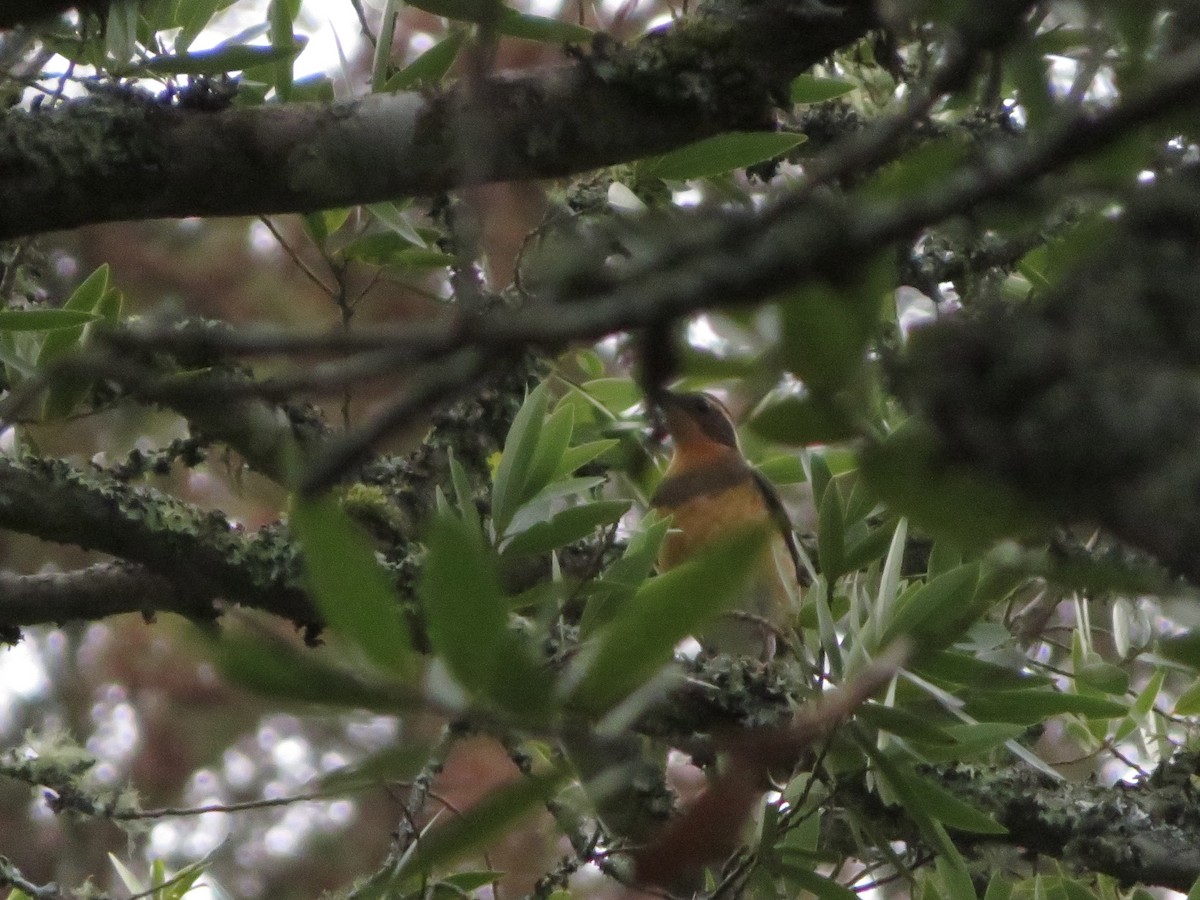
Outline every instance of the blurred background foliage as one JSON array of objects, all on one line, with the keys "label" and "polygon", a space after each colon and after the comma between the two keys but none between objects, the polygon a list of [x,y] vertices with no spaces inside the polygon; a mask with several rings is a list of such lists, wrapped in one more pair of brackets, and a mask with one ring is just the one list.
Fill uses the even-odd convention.
[{"label": "blurred background foliage", "polygon": [[[1194,113],[1197,9],[1191,2],[941,2],[878,5],[876,28],[778,91],[776,121],[571,178],[467,187],[448,194],[280,217],[113,222],[0,243],[0,340],[8,459],[64,459],[120,507],[118,483],[162,490],[238,538],[288,533],[245,566],[312,600],[300,613],[227,612],[217,623],[147,612],[60,623],[53,610],[0,653],[0,852],[11,897],[91,884],[109,894],[265,896],[614,896],[648,873],[675,892],[764,897],[1124,897],[1190,887],[1200,870],[1099,847],[1151,815],[1120,800],[1119,778],[1150,792],[1185,846],[1195,833],[1196,609],[1195,284],[1200,219]],[[0,31],[0,87],[11,119],[112,91],[147,91],[165,105],[266,106],[462,84],[476,66],[507,71],[606,61],[612,47],[725,8],[638,0],[496,6],[448,0],[314,3],[295,0],[111,0]],[[808,574],[793,647],[774,663],[673,654],[715,614],[735,604],[760,535],[735,536],[686,568],[651,574],[666,525],[647,515],[664,456],[650,436],[642,388],[663,380],[719,394],[738,418],[744,452],[783,493]],[[399,333],[477,316],[484,347],[513,311],[532,350],[476,364],[456,350],[386,367],[334,349],[317,363],[283,349],[239,358],[238,335]],[[687,850],[666,867],[665,813],[696,800],[706,780],[693,764],[726,753],[725,773],[762,766],[768,751],[737,741],[748,726],[782,737],[788,772],[769,790],[730,787],[710,765],[710,798],[732,790],[724,818],[677,817]],[[14,596],[51,573],[77,573],[112,556],[55,541],[37,524],[0,532],[0,554]],[[317,445],[370,432],[372,456],[330,492],[294,491]],[[288,453],[255,456],[261,422],[217,392],[243,383],[284,415]],[[812,696],[865,684],[880,688],[844,728],[802,718]],[[579,313],[625,291],[663,310],[597,328]],[[872,664],[901,636],[915,641],[904,671],[875,685]],[[146,492],[150,538],[170,532],[170,506]],[[745,829],[734,805],[766,802]],[[395,428],[370,429],[412,396]],[[716,860],[702,844],[745,843]],[[563,324],[553,338],[538,338],[537,321]]]}]

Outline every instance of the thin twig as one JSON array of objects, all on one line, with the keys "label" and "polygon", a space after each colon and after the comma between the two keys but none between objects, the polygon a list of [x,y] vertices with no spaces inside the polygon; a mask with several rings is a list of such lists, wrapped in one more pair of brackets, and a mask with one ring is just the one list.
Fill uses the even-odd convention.
[{"label": "thin twig", "polygon": [[337,291],[324,283],[320,277],[299,255],[274,224],[268,216],[264,215],[258,218],[271,233],[284,251],[305,276],[329,296],[333,297],[337,296]]}]

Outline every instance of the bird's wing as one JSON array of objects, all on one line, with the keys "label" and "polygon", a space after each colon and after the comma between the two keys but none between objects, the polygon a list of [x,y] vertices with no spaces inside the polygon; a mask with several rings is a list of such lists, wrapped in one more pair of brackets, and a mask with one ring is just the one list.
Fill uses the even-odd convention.
[{"label": "bird's wing", "polygon": [[795,571],[796,580],[799,585],[805,585],[808,580],[807,573],[803,565],[792,527],[792,523],[775,487],[761,472],[751,466],[751,472],[756,486],[763,496],[768,510],[782,535]]}]

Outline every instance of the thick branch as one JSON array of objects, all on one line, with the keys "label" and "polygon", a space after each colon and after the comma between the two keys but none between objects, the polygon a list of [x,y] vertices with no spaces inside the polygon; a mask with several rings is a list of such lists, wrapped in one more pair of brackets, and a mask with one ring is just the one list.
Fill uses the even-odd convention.
[{"label": "thick branch", "polygon": [[0,239],[101,221],[172,216],[254,214],[305,211],[442,191],[465,182],[560,176],[662,152],[721,131],[768,127],[772,98],[790,77],[864,34],[874,21],[871,2],[850,0],[843,6],[776,0],[766,3],[731,4],[625,48],[597,43],[591,56],[562,67],[529,74],[496,75],[468,88],[462,84],[445,92],[377,95],[331,104],[288,104],[207,112],[175,107],[144,94],[108,90],[50,111],[9,114],[0,133]]},{"label": "thick branch", "polygon": [[113,615],[135,612],[148,616],[161,612],[172,612],[192,618],[208,618],[213,615],[212,598],[199,599],[191,592],[180,591],[170,580],[151,573],[138,566],[122,563],[105,563],[74,571],[27,575],[0,573],[0,624],[7,626],[23,626],[53,621],[60,623],[72,620],[95,621]]},{"label": "thick branch", "polygon": [[[56,459],[0,460],[0,526],[52,541],[98,550],[138,564],[170,582],[188,608],[197,612],[216,596],[279,615],[307,628],[319,627],[319,619],[298,582],[299,564],[295,548],[281,530],[263,529],[252,536],[245,535],[219,512],[204,513],[170,496],[149,488],[137,489],[97,472],[81,472]],[[56,621],[70,614],[68,609],[47,605],[39,621]]]},{"label": "thick branch", "polygon": [[[1025,768],[940,768],[923,772],[957,797],[991,816],[1008,830],[1008,835],[986,837],[956,832],[953,839],[967,852],[982,843],[1001,843],[1053,858],[1081,872],[1099,872],[1119,879],[1126,884],[1140,883],[1188,891],[1200,874],[1200,825],[1191,781],[1196,771],[1195,754],[1183,753],[1165,763],[1146,782],[1108,786],[1089,781],[1082,783],[1059,782]],[[837,789],[842,802],[869,816],[884,833],[902,840],[911,836],[911,827],[902,810],[882,807],[877,796],[844,782]],[[855,852],[853,835],[835,833],[829,835],[836,844],[846,840],[845,852]]]}]

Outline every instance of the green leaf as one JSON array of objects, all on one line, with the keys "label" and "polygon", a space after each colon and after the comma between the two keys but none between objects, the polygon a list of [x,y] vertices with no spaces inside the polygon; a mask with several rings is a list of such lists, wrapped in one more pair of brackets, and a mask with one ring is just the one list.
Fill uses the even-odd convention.
[{"label": "green leaf", "polygon": [[117,67],[122,66],[133,57],[137,46],[137,25],[138,15],[137,0],[113,0],[107,9],[106,24],[104,31],[106,55]]},{"label": "green leaf", "polygon": [[489,699],[510,712],[530,721],[542,718],[549,708],[553,679],[536,660],[526,641],[508,626],[508,601],[501,588],[494,557],[480,534],[455,515],[439,515],[434,518],[428,539],[428,555],[419,588],[431,646],[453,676],[466,690]]},{"label": "green leaf", "polygon": [[546,553],[558,548],[570,545],[591,535],[597,528],[615,523],[627,512],[632,504],[628,501],[597,501],[566,509],[552,516],[550,520],[536,523],[510,540],[502,552],[505,558]]},{"label": "green leaf", "polygon": [[[80,284],[63,306],[63,311],[93,314],[95,309],[108,290],[109,266],[105,263],[99,267]],[[38,368],[43,368],[51,362],[77,347],[85,331],[81,325],[73,329],[61,329],[48,336],[41,349],[38,359]]]},{"label": "green leaf", "polygon": [[645,582],[655,564],[660,548],[669,528],[670,520],[665,518],[650,523],[632,536],[622,557],[608,567],[602,578],[590,583],[591,592],[580,623],[580,638],[587,639],[600,627],[617,617]]},{"label": "green leaf", "polygon": [[1101,661],[1094,661],[1083,665],[1073,673],[1078,682],[1111,695],[1122,695],[1128,690],[1130,681],[1128,672],[1118,666]]},{"label": "green leaf", "polygon": [[942,681],[946,681],[981,690],[1018,689],[1049,685],[1051,680],[1043,676],[1033,675],[983,660],[956,650],[938,650],[924,654],[913,666],[920,675]]},{"label": "green leaf", "polygon": [[966,832],[996,835],[1008,834],[1008,830],[991,816],[959,799],[936,782],[912,771],[899,767],[893,772],[889,772],[889,781],[902,771],[905,782],[905,793],[919,799],[919,807],[933,818],[947,826]]},{"label": "green leaf", "polygon": [[1010,900],[1013,893],[1013,883],[1009,874],[995,870],[992,875],[985,893],[984,900]]},{"label": "green leaf", "polygon": [[494,675],[496,640],[508,630],[507,607],[493,562],[481,535],[453,516],[437,515],[427,538],[428,553],[420,588],[431,645],[452,674],[468,690],[485,694]]},{"label": "green leaf", "polygon": [[389,747],[377,752],[358,762],[332,770],[321,777],[318,786],[319,794],[333,796],[350,794],[391,781],[406,780],[417,774],[430,756],[430,749],[426,746],[402,746]]},{"label": "green leaf", "polygon": [[557,479],[571,475],[583,466],[618,446],[620,441],[613,439],[602,439],[577,445],[566,450],[552,478]]},{"label": "green leaf", "polygon": [[523,496],[529,498],[537,495],[550,482],[561,463],[569,444],[574,426],[574,411],[571,405],[560,405],[544,420],[522,490]]},{"label": "green leaf", "polygon": [[706,547],[701,554],[646,583],[598,637],[598,644],[585,674],[574,693],[573,702],[592,712],[606,711],[672,661],[674,645],[687,636],[700,632],[706,623],[735,604],[751,570],[759,563],[766,536],[763,529],[751,529]]},{"label": "green leaf", "polygon": [[573,43],[578,44],[589,43],[593,37],[592,30],[580,25],[552,18],[518,12],[514,9],[506,7],[496,23],[496,31],[511,37],[541,42]]},{"label": "green leaf", "polygon": [[97,314],[91,311],[68,309],[31,309],[27,310],[0,310],[0,332],[49,331],[66,328],[79,327],[102,318]]},{"label": "green leaf", "polygon": [[955,741],[954,745],[944,747],[931,745],[921,747],[921,759],[931,763],[941,762],[962,761],[985,755],[1009,741],[1021,737],[1027,730],[1027,725],[996,722],[986,722],[966,725],[948,725],[941,729],[952,737]]},{"label": "green leaf", "polygon": [[1197,680],[1180,694],[1176,700],[1173,712],[1179,716],[1186,716],[1193,715],[1200,711],[1200,680]]},{"label": "green leaf", "polygon": [[360,708],[385,713],[424,708],[424,702],[413,691],[400,685],[372,682],[323,661],[322,654],[310,649],[302,650],[277,638],[264,635],[252,637],[224,632],[219,640],[212,642],[212,654],[215,664],[224,677],[260,695],[280,700],[350,709]]},{"label": "green leaf", "polygon": [[777,869],[783,875],[789,887],[797,889],[788,893],[794,896],[800,891],[807,891],[820,900],[858,900],[858,894],[827,877],[810,870],[782,862]]},{"label": "green leaf", "polygon": [[818,554],[822,573],[830,584],[845,572],[845,530],[844,515],[840,493],[834,483],[824,491],[820,504],[818,526]]},{"label": "green leaf", "polygon": [[409,674],[416,670],[411,636],[402,618],[401,601],[389,576],[376,559],[369,537],[355,525],[333,497],[326,496],[294,499],[289,523],[302,547],[307,584],[316,605],[332,628],[355,643],[375,665],[386,671]]},{"label": "green leaf", "polygon": [[847,94],[857,89],[859,85],[848,80],[833,78],[826,78],[803,74],[793,80],[790,87],[790,93],[791,101],[796,104],[814,104],[828,101]]},{"label": "green leaf", "polygon": [[440,883],[453,886],[459,894],[476,890],[499,880],[505,873],[499,871],[485,870],[460,872],[444,877]]},{"label": "green leaf", "polygon": [[565,778],[559,770],[547,773],[526,777],[493,792],[473,807],[423,835],[413,846],[415,852],[405,860],[395,878],[399,880],[416,871],[428,874],[445,867],[478,848],[485,846],[509,832],[513,825],[549,801]]},{"label": "green leaf", "polygon": [[849,546],[846,551],[844,565],[847,572],[857,571],[865,568],[887,553],[895,532],[895,522],[888,522],[880,526],[869,530],[866,535]]},{"label": "green leaf", "polygon": [[786,454],[762,460],[755,467],[774,485],[786,485],[804,483],[807,479],[801,459],[796,455]]},{"label": "green leaf", "polygon": [[813,503],[819,508],[823,500],[826,489],[832,481],[833,476],[824,453],[814,453],[810,458],[810,466],[812,478]]},{"label": "green leaf", "polygon": [[1159,653],[1166,658],[1183,664],[1196,671],[1200,671],[1200,630],[1193,630],[1181,635],[1163,639],[1159,645]]},{"label": "green leaf", "polygon": [[528,396],[515,417],[506,438],[501,460],[494,479],[492,501],[493,524],[498,535],[502,535],[517,510],[532,495],[525,492],[526,480],[532,465],[546,413],[547,397],[545,385],[540,383]]},{"label": "green leaf", "polygon": [[284,63],[290,67],[291,61],[304,49],[304,44],[297,41],[288,46],[221,45],[210,50],[158,55],[125,67],[119,74],[131,76],[137,74],[160,75],[210,75],[241,71],[265,64]]},{"label": "green leaf", "polygon": [[857,709],[856,716],[871,726],[901,737],[925,744],[944,746],[957,744],[955,738],[942,728],[931,723],[928,717],[914,714],[902,709],[870,701]]},{"label": "green leaf", "polygon": [[857,434],[857,429],[851,418],[845,414],[834,400],[823,395],[788,396],[759,410],[748,423],[750,429],[766,439],[784,444],[801,445],[833,443],[854,438]]},{"label": "green leaf", "polygon": [[964,861],[943,827],[934,814],[935,809],[952,816],[962,816],[969,821],[976,821],[971,814],[983,815],[963,803],[969,813],[960,808],[948,806],[926,793],[923,786],[928,782],[896,759],[871,747],[864,747],[874,764],[878,774],[892,790],[903,806],[906,814],[918,825],[923,836],[940,852],[938,874],[947,887],[949,896],[956,898],[972,898],[976,896]]},{"label": "green leaf", "polygon": [[903,156],[871,178],[861,189],[866,195],[876,199],[903,199],[925,191],[942,181],[961,168],[968,155],[968,147],[946,140],[935,140],[923,144]]},{"label": "green leaf", "polygon": [[631,378],[608,377],[591,380],[578,387],[586,396],[598,403],[615,417],[643,401],[641,390]]},{"label": "green leaf", "polygon": [[440,83],[455,61],[467,34],[465,30],[458,28],[451,30],[447,36],[424,52],[414,61],[388,79],[382,90],[388,92],[406,90],[424,85],[432,85]]},{"label": "green leaf", "polygon": [[1051,519],[1034,504],[999,482],[988,480],[943,460],[938,456],[934,439],[924,427],[911,418],[881,443],[866,447],[860,454],[861,470],[873,489],[893,510],[910,518],[919,528],[961,551],[981,548],[1002,537],[1030,537],[1050,532]]},{"label": "green leaf", "polygon": [[889,624],[879,645],[886,646],[901,636],[908,635],[923,645],[942,643],[958,633],[964,625],[964,611],[969,611],[980,573],[979,563],[970,563],[958,567],[928,582],[912,592],[901,597],[897,602],[893,617]]},{"label": "green leaf", "polygon": [[944,827],[939,823],[935,822],[932,830],[938,838],[935,844],[940,851],[935,863],[937,874],[946,891],[946,896],[955,900],[974,900],[977,896],[969,870],[961,853],[946,833]]},{"label": "green leaf", "polygon": [[927,577],[932,578],[960,565],[963,561],[963,555],[960,549],[952,544],[945,541],[935,541],[931,550],[927,566]]},{"label": "green leaf", "polygon": [[[294,49],[297,41],[293,31],[293,23],[299,12],[300,0],[271,0],[268,9],[268,18],[272,47],[283,54]],[[291,57],[286,56],[273,64],[273,83],[278,99],[285,101],[289,100],[293,82],[293,53]]]},{"label": "green leaf", "polygon": [[1039,131],[1047,125],[1054,112],[1054,103],[1049,91],[1045,59],[1039,49],[1032,42],[1026,41],[1012,47],[1004,56],[1008,77],[1015,86],[1018,100],[1026,112],[1028,127],[1031,131]]},{"label": "green leaf", "polygon": [[[72,377],[57,379],[47,393],[43,406],[43,417],[49,419],[62,418],[69,414],[87,394],[90,384],[88,379]],[[43,371],[54,362],[79,349],[86,339],[87,324],[60,328],[47,332],[37,358],[37,368]],[[63,311],[95,315],[108,291],[109,265],[105,263],[96,269],[74,292],[63,306]]]},{"label": "green leaf", "polygon": [[[790,292],[780,304],[783,321],[783,339],[781,345],[784,366],[804,383],[813,396],[831,397],[862,370],[868,344],[878,327],[884,307],[884,300],[895,280],[894,268],[881,259],[862,261],[860,278],[846,283],[832,284],[814,281]],[[845,417],[828,398],[822,407],[812,403],[810,414],[822,413],[827,427],[835,434]]]},{"label": "green leaf", "polygon": [[735,132],[708,138],[663,155],[643,160],[637,164],[639,177],[678,180],[708,177],[758,164],[788,153],[806,140],[805,135],[779,132]]},{"label": "green leaf", "polygon": [[181,27],[181,32],[176,38],[174,46],[177,51],[181,52],[186,50],[198,35],[208,24],[222,4],[219,0],[181,0],[176,9],[175,24]]},{"label": "green leaf", "polygon": [[479,514],[474,501],[474,495],[467,473],[450,448],[448,452],[448,464],[455,493],[457,506],[461,515],[471,532],[477,534],[482,534],[482,525]]},{"label": "green leaf", "polygon": [[1109,700],[1091,696],[1043,690],[1016,690],[972,694],[967,699],[966,710],[970,715],[980,720],[1031,724],[1061,714],[1075,714],[1090,718],[1111,719],[1125,716],[1129,711],[1125,705]]}]

